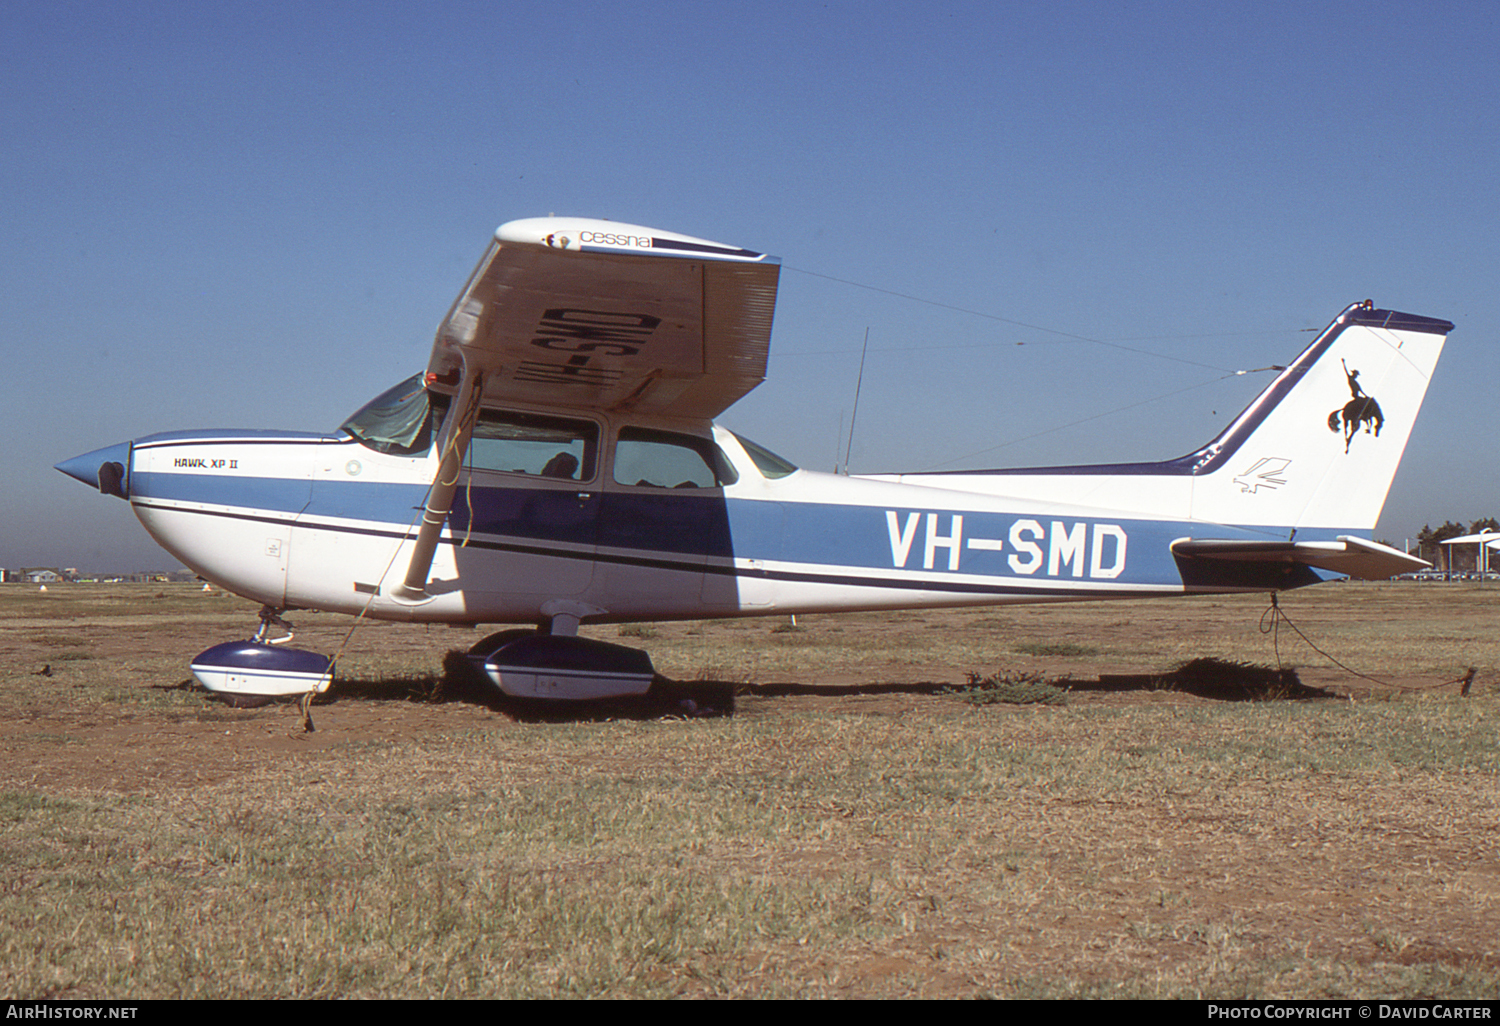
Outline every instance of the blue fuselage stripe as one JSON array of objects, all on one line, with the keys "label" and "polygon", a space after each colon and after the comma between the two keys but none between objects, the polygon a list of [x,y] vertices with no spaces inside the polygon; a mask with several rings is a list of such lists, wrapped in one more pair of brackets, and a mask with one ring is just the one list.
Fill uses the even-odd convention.
[{"label": "blue fuselage stripe", "polygon": [[159,500],[252,508],[277,513],[298,513],[307,506],[311,483],[306,479],[133,471],[130,479],[132,500]]},{"label": "blue fuselage stripe", "polygon": [[[1169,545],[1201,526],[1179,521],[1053,517],[1044,514],[727,499],[715,492],[692,493],[685,490],[581,492],[574,488],[496,487],[477,484],[459,492],[448,526],[449,541],[464,539],[473,548],[762,579],[983,594],[1045,590],[1059,595],[1181,586],[1182,577]],[[411,536],[426,489],[419,485],[158,472],[133,475],[130,500],[141,507],[183,509],[180,502],[232,508],[184,511],[287,524],[314,530],[400,538]],[[1214,527],[1214,537],[1251,540],[1288,537],[1285,529]]]}]

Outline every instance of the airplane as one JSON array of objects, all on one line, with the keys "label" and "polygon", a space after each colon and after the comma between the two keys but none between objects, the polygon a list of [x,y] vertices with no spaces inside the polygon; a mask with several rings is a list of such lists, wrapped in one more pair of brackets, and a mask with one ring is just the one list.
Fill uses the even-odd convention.
[{"label": "airplane", "polygon": [[598,219],[547,216],[503,223],[440,326],[425,370],[375,397],[331,433],[223,430],[161,432],[59,462],[60,471],[127,502],[152,538],[207,581],[264,605],[252,639],[210,647],[191,664],[204,687],[228,696],[311,695],[330,686],[332,659],[278,644],[282,613],[303,608],[409,622],[513,626],[476,643],[470,656],[507,695],[570,700],[645,694],[655,674],[647,652],[578,635],[579,625],[930,607],[1116,599],[1291,589],[1341,576],[1380,579],[1429,564],[1370,538],[1452,322],[1352,303],[1210,443],[1166,462],[847,476],[805,470],[713,420],[765,378],[780,266],[776,257],[691,236]]}]

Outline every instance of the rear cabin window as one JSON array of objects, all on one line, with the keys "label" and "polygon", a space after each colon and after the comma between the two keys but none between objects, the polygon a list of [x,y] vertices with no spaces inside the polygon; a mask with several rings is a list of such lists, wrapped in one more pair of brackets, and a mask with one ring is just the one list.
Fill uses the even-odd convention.
[{"label": "rear cabin window", "polygon": [[718,446],[709,439],[649,429],[622,428],[615,450],[613,476],[616,483],[641,487],[696,489],[722,487],[736,482],[739,476]]},{"label": "rear cabin window", "polygon": [[531,475],[560,480],[583,482],[594,477],[599,429],[594,423],[534,414],[494,411],[482,413],[476,424],[464,463],[472,469]]},{"label": "rear cabin window", "polygon": [[734,436],[752,460],[762,475],[768,479],[778,479],[792,474],[799,468],[789,461],[758,444],[736,433]]}]

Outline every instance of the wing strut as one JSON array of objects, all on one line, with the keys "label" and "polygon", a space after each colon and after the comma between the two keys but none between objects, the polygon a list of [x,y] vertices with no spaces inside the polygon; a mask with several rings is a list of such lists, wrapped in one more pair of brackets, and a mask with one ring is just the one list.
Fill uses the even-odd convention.
[{"label": "wing strut", "polygon": [[480,410],[483,387],[483,373],[466,374],[458,393],[459,400],[453,407],[459,414],[450,432],[425,506],[421,525],[404,581],[391,591],[391,597],[401,602],[418,603],[432,599],[426,588],[432,561],[456,493],[464,460]]}]

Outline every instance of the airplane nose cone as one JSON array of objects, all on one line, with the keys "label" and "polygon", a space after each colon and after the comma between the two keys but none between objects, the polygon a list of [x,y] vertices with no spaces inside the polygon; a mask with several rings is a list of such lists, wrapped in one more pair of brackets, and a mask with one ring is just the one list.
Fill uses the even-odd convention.
[{"label": "airplane nose cone", "polygon": [[71,458],[55,465],[55,469],[105,494],[111,494],[123,498],[128,498],[128,477],[132,442],[123,442]]}]

